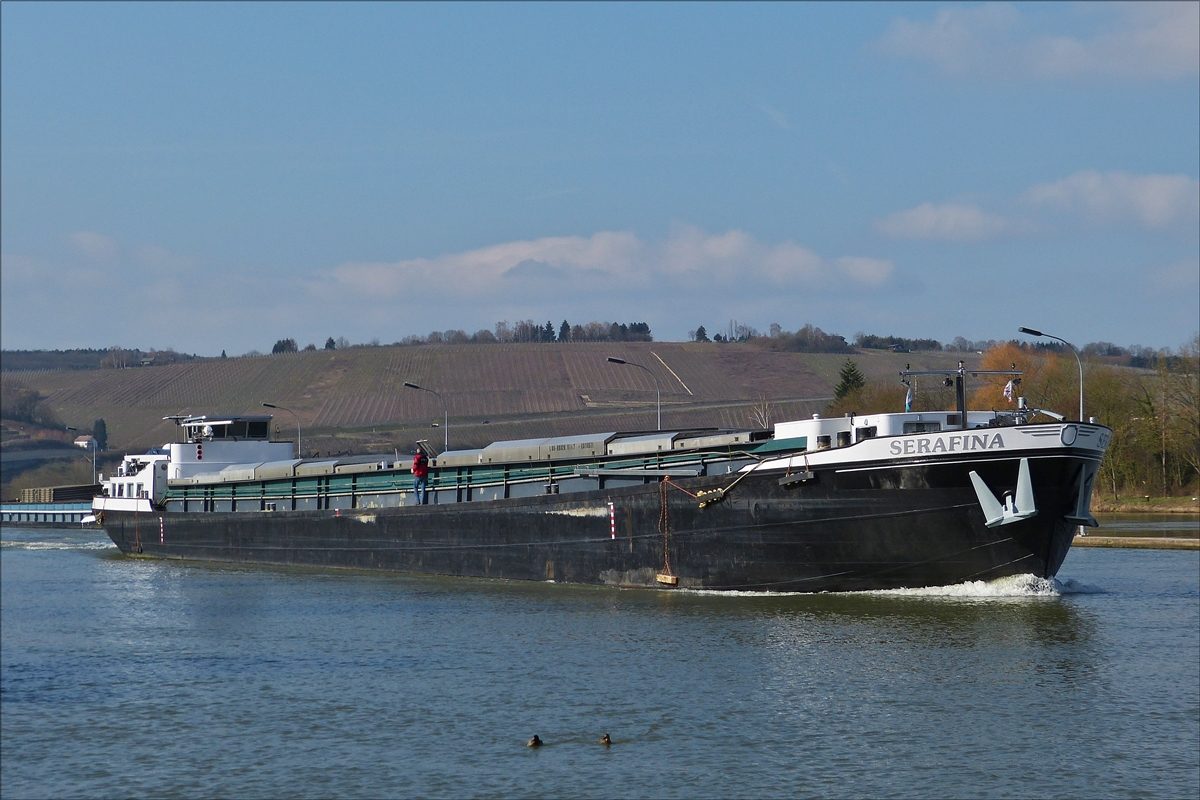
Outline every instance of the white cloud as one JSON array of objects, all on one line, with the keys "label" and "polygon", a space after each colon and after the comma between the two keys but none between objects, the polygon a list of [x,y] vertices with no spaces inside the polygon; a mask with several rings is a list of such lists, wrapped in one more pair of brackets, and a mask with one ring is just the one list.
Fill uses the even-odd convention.
[{"label": "white cloud", "polygon": [[1012,77],[1048,80],[1098,76],[1129,79],[1168,80],[1200,74],[1200,4],[1192,2],[1126,3],[1097,7],[1111,15],[1107,31],[1091,37],[1028,34],[1026,27],[1028,20],[1016,7],[1006,4],[941,8],[931,22],[895,18],[884,36],[876,43],[881,50],[896,56],[931,63],[950,74]]},{"label": "white cloud", "polygon": [[93,261],[100,262],[111,262],[116,260],[119,254],[119,248],[117,243],[114,239],[95,232],[87,231],[73,232],[67,236],[68,242],[77,253]]},{"label": "white cloud", "polygon": [[390,263],[347,262],[314,277],[310,290],[319,295],[333,290],[375,299],[434,294],[460,302],[538,296],[560,289],[554,287],[568,280],[574,292],[594,290],[612,296],[664,290],[679,298],[712,292],[715,288],[734,293],[768,288],[822,288],[842,280],[868,289],[883,286],[892,272],[891,262],[859,257],[849,257],[830,261],[790,241],[772,246],[739,229],[712,235],[693,226],[676,226],[666,241],[648,242],[629,232],[601,232],[588,237],[559,237],[497,244],[485,248],[426,259],[403,260]]},{"label": "white cloud", "polygon": [[137,260],[140,265],[150,270],[161,272],[182,272],[195,268],[198,263],[197,259],[175,253],[163,247],[151,244],[147,244],[140,247],[137,252]]},{"label": "white cloud", "polygon": [[906,18],[894,18],[886,34],[877,42],[881,49],[896,56],[931,62],[950,74],[958,74],[972,71],[980,66],[980,61],[987,57],[980,51],[987,42],[1004,36],[1019,20],[1019,13],[1013,6],[1006,4],[988,4],[972,8],[952,7],[940,9],[933,22],[915,22]]},{"label": "white cloud", "polygon": [[941,204],[924,203],[913,208],[894,213],[874,222],[876,232],[895,238],[976,241],[996,237],[1010,227],[1008,222],[1001,216],[986,212],[971,204]]},{"label": "white cloud", "polygon": [[1132,223],[1149,229],[1163,229],[1178,225],[1188,226],[1193,231],[1200,217],[1200,182],[1185,175],[1139,175],[1123,172],[1082,171],[1058,181],[1036,185],[1026,192],[1026,199],[1034,205],[1070,212],[1081,212],[1098,221]]},{"label": "white cloud", "polygon": [[895,268],[890,260],[877,259],[865,257],[842,257],[837,260],[837,265],[842,272],[858,283],[875,287],[881,286],[887,282]]}]

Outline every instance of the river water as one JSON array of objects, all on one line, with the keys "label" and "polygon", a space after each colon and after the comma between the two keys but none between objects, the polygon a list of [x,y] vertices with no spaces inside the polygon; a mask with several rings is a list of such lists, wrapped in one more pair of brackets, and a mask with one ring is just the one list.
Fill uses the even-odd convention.
[{"label": "river water", "polygon": [[[95,531],[4,528],[0,556],[0,792],[5,798],[78,796],[265,797],[527,796],[1200,797],[1200,551],[1072,549],[1056,583],[1027,578],[925,591],[811,595],[739,596],[430,578],[353,572],[155,562],[122,557]],[[547,744],[537,751],[523,746],[536,733]]]}]

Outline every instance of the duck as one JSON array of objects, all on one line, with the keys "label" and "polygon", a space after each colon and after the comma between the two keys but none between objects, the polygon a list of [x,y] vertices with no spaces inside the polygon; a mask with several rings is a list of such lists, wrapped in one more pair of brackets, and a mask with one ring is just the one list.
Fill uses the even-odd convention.
[{"label": "duck", "polygon": [[611,745],[612,741],[608,733],[604,733],[599,743],[607,747]]},{"label": "duck", "polygon": [[526,747],[536,748],[541,747],[543,743],[539,736],[535,734],[527,743]]}]

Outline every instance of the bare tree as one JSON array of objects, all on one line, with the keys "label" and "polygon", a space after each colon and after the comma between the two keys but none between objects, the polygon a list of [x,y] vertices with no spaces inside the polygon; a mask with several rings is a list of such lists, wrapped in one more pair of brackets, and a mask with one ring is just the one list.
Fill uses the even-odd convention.
[{"label": "bare tree", "polygon": [[751,418],[753,423],[758,427],[762,429],[769,429],[771,425],[772,409],[770,403],[765,398],[761,396],[751,410]]}]

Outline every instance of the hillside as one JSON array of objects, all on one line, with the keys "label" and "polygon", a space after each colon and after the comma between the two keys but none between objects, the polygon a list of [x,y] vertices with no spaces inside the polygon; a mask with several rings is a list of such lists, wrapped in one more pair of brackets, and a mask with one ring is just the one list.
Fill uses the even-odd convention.
[{"label": "hillside", "polygon": [[[821,411],[832,395],[844,354],[804,354],[767,351],[753,344],[671,343],[575,343],[391,346],[211,360],[127,369],[6,372],[2,378],[38,391],[63,423],[87,430],[96,418],[106,419],[110,448],[131,450],[158,445],[175,437],[175,426],[161,418],[180,413],[267,413],[260,403],[271,402],[294,410],[303,427],[305,452],[410,449],[415,438],[427,438],[440,445],[443,433],[429,426],[442,418],[442,403],[432,394],[403,387],[406,380],[440,392],[450,414],[452,447],[479,446],[498,439],[604,430],[653,429],[656,397],[654,381],[643,369],[607,363],[608,355],[646,366],[662,388],[663,426],[752,426],[756,407],[768,402],[772,421]],[[906,363],[927,368],[955,367],[960,354],[865,351],[852,357],[868,378],[891,379]],[[277,411],[276,425],[282,437],[292,438],[295,426],[291,414]]]}]

